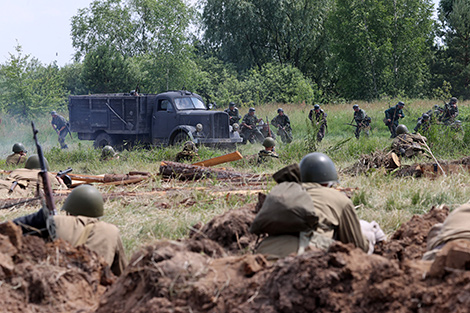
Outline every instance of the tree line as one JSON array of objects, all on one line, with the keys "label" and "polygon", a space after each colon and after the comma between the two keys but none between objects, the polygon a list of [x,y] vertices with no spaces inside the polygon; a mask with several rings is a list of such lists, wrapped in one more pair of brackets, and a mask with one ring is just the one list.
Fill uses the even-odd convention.
[{"label": "tree line", "polygon": [[166,90],[185,89],[199,93],[209,102],[225,105],[230,101],[252,105],[269,102],[292,103],[314,103],[391,98],[440,98],[450,93],[462,99],[470,99],[470,2],[465,0],[440,0],[437,18],[433,17],[432,0],[199,0],[196,8],[181,0],[95,0],[88,7],[80,9],[71,21],[71,36],[75,54],[73,63],[60,67],[53,63],[47,65],[22,51],[22,47],[18,45],[5,63],[0,65],[0,108],[2,112],[27,117],[55,108],[65,107],[68,94],[128,92],[137,88],[146,93],[158,93]]}]

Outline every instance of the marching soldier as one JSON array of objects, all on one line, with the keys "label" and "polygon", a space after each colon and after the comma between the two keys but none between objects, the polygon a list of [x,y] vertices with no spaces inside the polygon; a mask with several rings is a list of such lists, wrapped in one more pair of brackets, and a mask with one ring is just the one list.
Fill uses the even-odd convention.
[{"label": "marching soldier", "polygon": [[361,110],[358,105],[354,103],[353,107],[354,113],[354,120],[356,124],[355,137],[359,139],[360,133],[362,130],[369,137],[370,119],[362,108]]}]

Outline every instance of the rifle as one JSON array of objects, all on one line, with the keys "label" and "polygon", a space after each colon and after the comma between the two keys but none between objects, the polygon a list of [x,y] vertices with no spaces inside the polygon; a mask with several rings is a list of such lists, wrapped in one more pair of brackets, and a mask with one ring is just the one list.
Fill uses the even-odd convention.
[{"label": "rifle", "polygon": [[268,128],[268,136],[271,137],[272,137],[271,129],[270,128],[268,116],[266,116],[266,121]]},{"label": "rifle", "polygon": [[17,187],[18,183],[17,181],[14,181],[11,186],[8,192],[9,194],[13,193],[14,189]]},{"label": "rifle", "polygon": [[343,123],[346,125],[352,126],[358,128],[356,127],[360,127],[360,125],[355,125],[351,123]]},{"label": "rifle", "polygon": [[35,144],[36,144],[37,152],[40,164],[41,171],[39,173],[42,179],[43,183],[44,193],[44,197],[46,202],[46,206],[49,211],[51,215],[56,215],[56,210],[55,205],[53,197],[51,185],[47,174],[47,169],[42,148],[39,143],[37,137],[38,130],[36,129],[33,120],[31,123],[33,132],[33,136]]},{"label": "rifle", "polygon": [[61,178],[66,186],[67,186],[69,189],[72,184],[72,180],[71,179],[67,174],[71,172],[72,172],[73,169],[69,167],[68,169],[58,172],[56,175],[57,178]]}]

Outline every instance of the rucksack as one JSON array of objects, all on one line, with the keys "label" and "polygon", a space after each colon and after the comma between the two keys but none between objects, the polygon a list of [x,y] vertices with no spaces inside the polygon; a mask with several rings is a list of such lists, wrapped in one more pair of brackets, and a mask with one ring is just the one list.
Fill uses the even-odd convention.
[{"label": "rucksack", "polygon": [[300,184],[293,182],[284,182],[275,186],[267,196],[261,208],[255,218],[250,228],[250,232],[259,235],[266,233],[272,235],[291,234],[301,232],[308,232],[317,228],[319,219],[315,212],[313,203],[310,197]]}]

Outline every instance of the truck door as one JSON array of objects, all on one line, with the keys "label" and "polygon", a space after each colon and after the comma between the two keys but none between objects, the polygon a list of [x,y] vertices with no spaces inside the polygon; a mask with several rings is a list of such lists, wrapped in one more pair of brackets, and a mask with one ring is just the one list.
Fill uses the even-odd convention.
[{"label": "truck door", "polygon": [[169,99],[158,99],[156,106],[156,110],[153,111],[152,122],[152,137],[159,140],[157,141],[167,141],[170,134],[171,130],[177,126],[177,115],[175,109],[171,103]]}]

